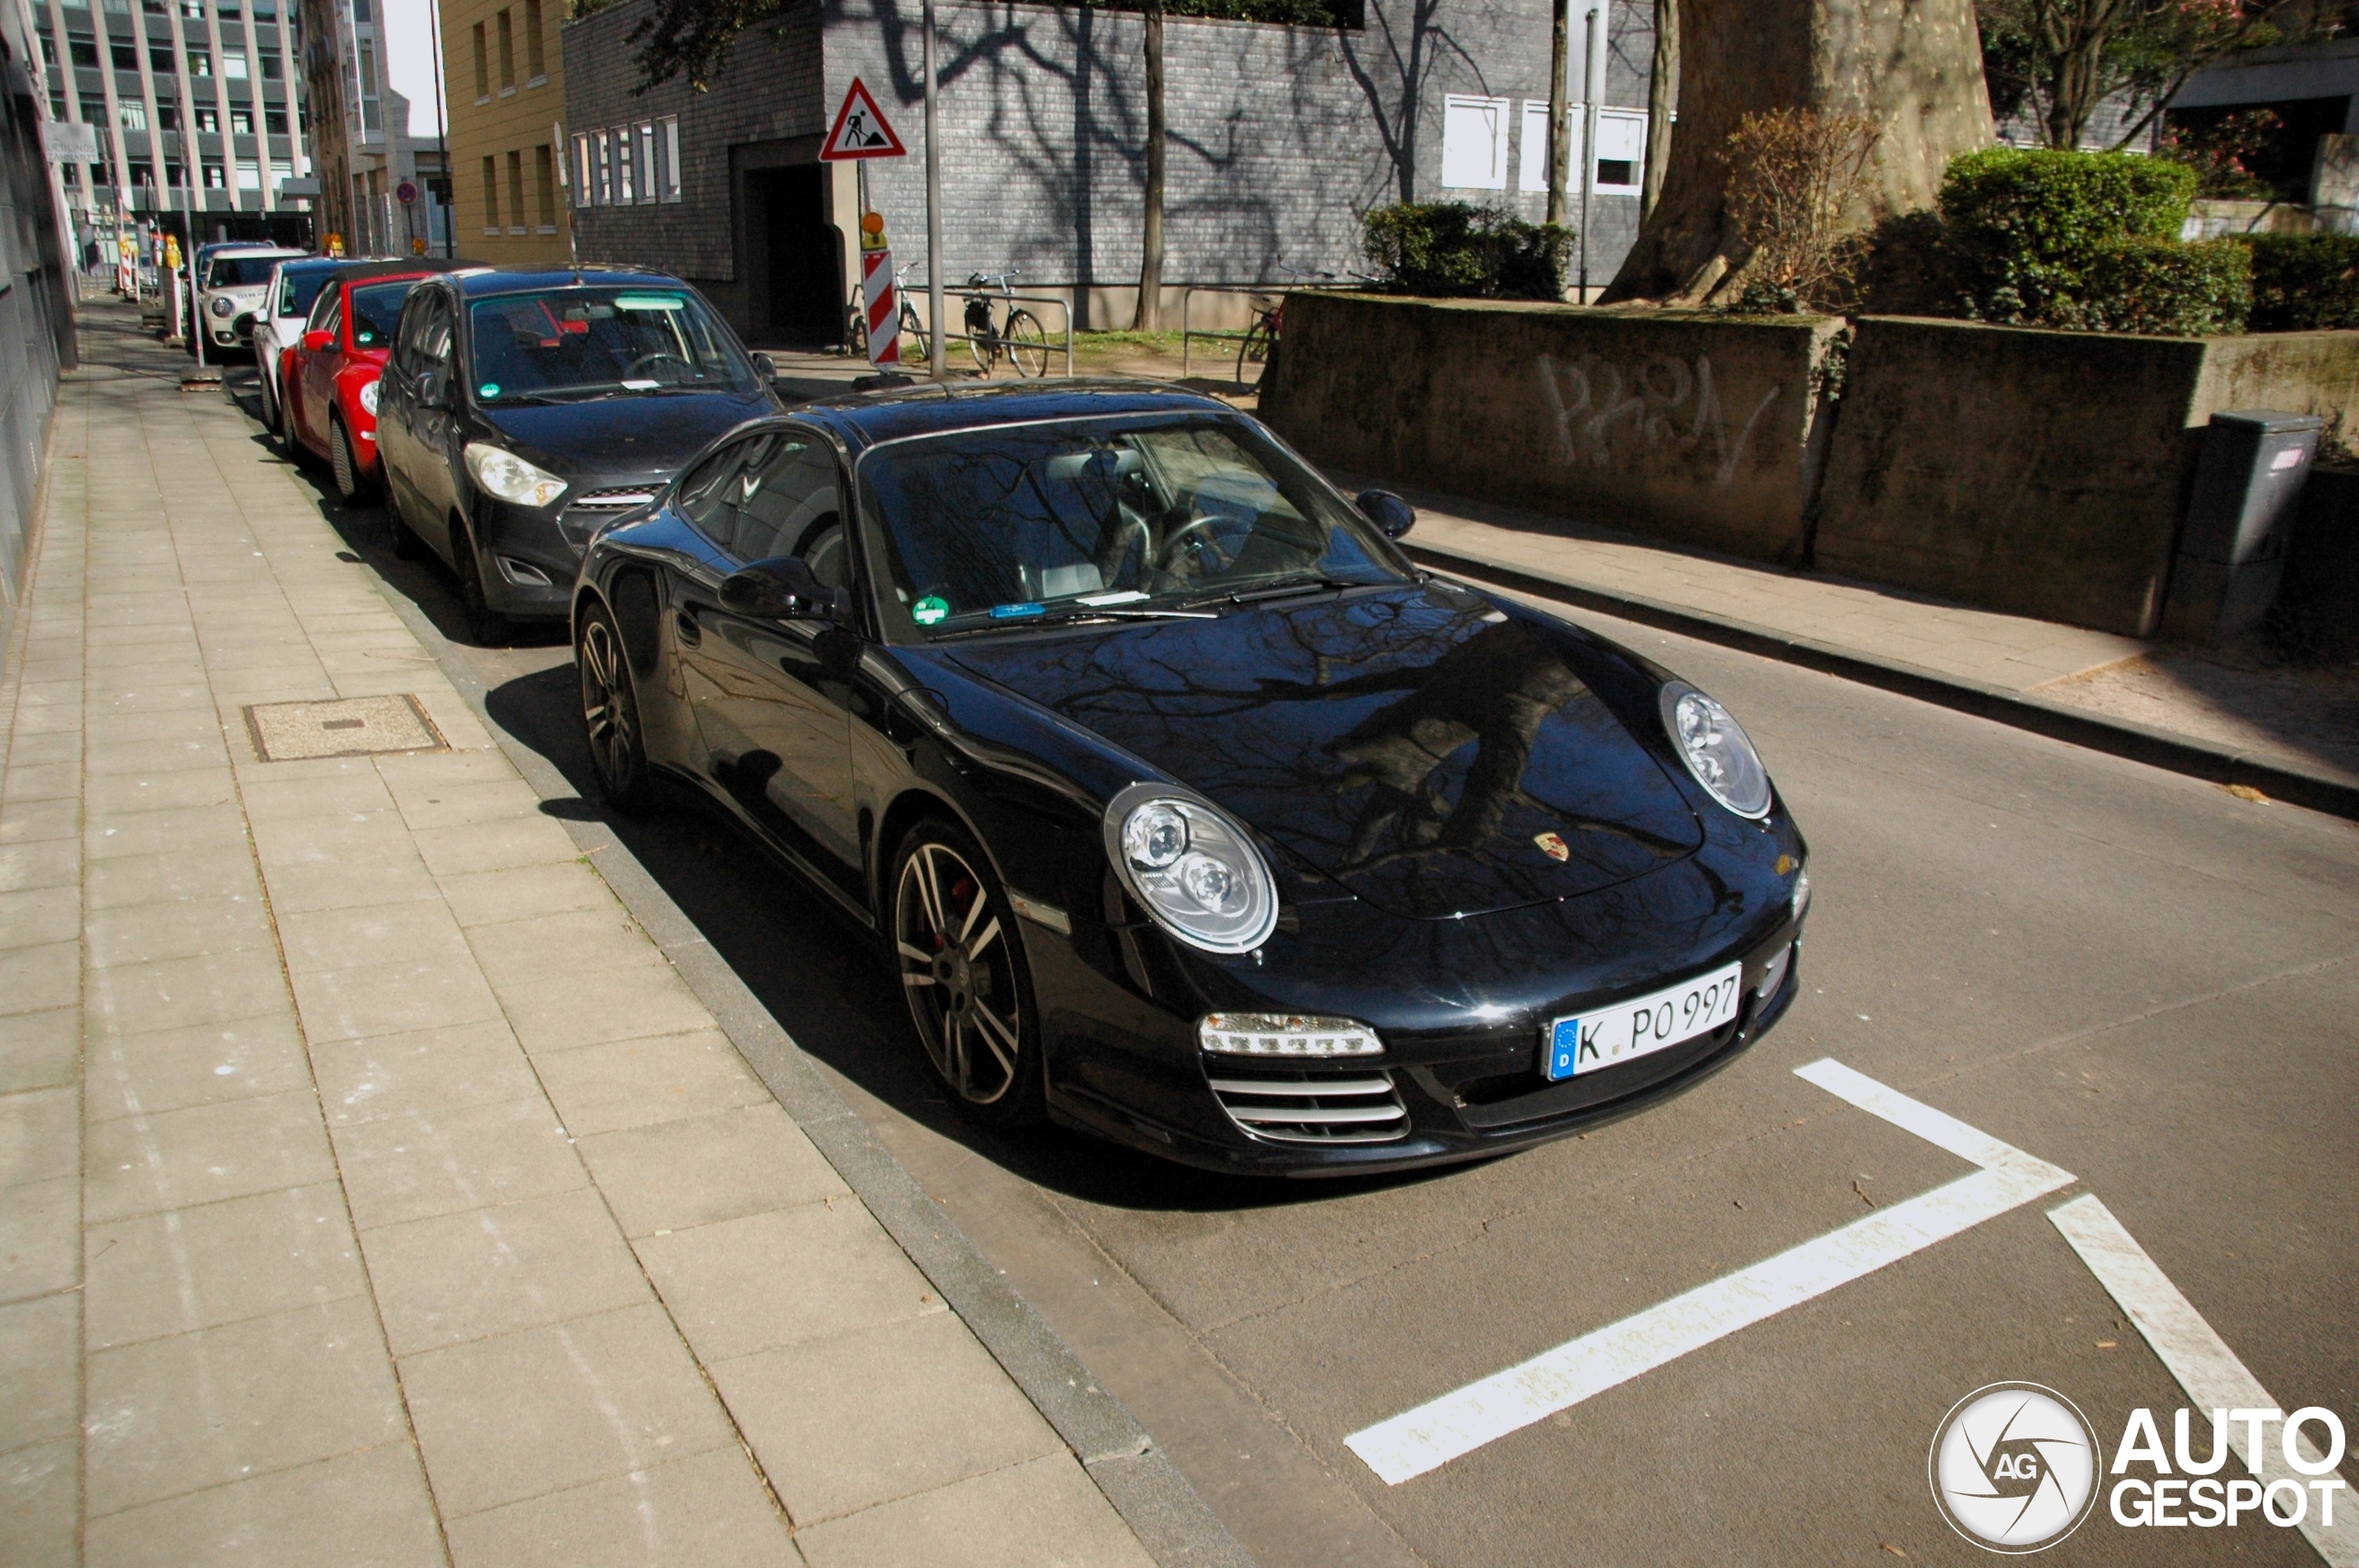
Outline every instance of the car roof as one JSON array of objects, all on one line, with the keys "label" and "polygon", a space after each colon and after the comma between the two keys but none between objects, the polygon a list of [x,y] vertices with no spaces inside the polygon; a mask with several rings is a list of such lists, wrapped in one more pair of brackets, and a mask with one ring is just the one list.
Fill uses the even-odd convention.
[{"label": "car roof", "polygon": [[790,415],[823,424],[855,449],[907,437],[1064,419],[1093,418],[1138,414],[1203,412],[1234,415],[1239,411],[1218,399],[1175,386],[1114,379],[1078,379],[993,383],[919,384],[833,395],[790,410]]},{"label": "car roof", "polygon": [[649,286],[685,288],[690,287],[675,275],[649,269],[586,263],[577,267],[502,268],[464,269],[456,282],[465,297],[471,299],[511,293],[585,287]]},{"label": "car roof", "polygon": [[401,260],[346,263],[335,281],[356,287],[372,282],[418,278],[458,271],[472,264],[464,262],[432,258],[413,258]]}]

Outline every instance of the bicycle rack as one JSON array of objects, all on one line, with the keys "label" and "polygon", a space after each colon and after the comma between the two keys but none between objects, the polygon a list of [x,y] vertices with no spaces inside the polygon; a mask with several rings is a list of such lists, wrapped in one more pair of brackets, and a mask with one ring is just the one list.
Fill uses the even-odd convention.
[{"label": "bicycle rack", "polygon": [[1192,328],[1191,316],[1192,299],[1197,293],[1241,295],[1258,298],[1282,298],[1289,293],[1322,290],[1348,290],[1364,286],[1356,276],[1351,281],[1341,280],[1253,286],[1218,285],[1188,286],[1182,288],[1182,380],[1188,379],[1191,370],[1191,343],[1196,338],[1241,342],[1250,332]]},{"label": "bicycle rack", "polygon": [[[1069,379],[1074,375],[1074,351],[1072,306],[1069,300],[1052,296],[1009,295],[992,290],[984,296],[996,304],[1035,304],[1053,306],[1062,313],[1065,375]],[[945,312],[956,304],[963,322],[964,301],[978,291],[945,286],[944,293]],[[948,343],[975,341],[975,334],[962,331],[944,335],[945,372],[947,369]],[[927,284],[904,290],[905,297],[914,299],[928,298]],[[1056,339],[1051,334],[1049,345],[1053,350]],[[930,336],[933,331],[933,322],[926,326]]]}]

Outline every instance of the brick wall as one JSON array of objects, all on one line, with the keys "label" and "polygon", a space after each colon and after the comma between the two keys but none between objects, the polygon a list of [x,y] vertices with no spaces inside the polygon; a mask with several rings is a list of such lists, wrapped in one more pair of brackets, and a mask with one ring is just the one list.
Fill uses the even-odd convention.
[{"label": "brick wall", "polygon": [[[1489,199],[1537,220],[1544,198],[1515,191],[1520,113],[1507,193],[1456,193],[1440,188],[1444,97],[1454,92],[1545,100],[1550,51],[1550,0],[1368,0],[1367,28],[1336,31],[1180,18],[1167,20],[1167,93],[1169,125],[1166,279],[1170,282],[1275,282],[1285,266],[1342,273],[1359,265],[1358,218],[1369,206],[1403,199]],[[1144,122],[1141,21],[1133,13],[945,0],[938,6],[945,276],[1020,266],[1026,288],[1102,289],[1134,283],[1138,265]],[[583,256],[636,261],[718,286],[735,283],[729,147],[823,134],[850,79],[863,78],[912,153],[872,165],[872,197],[890,223],[897,262],[924,262],[921,9],[912,0],[827,0],[745,35],[711,90],[695,94],[676,81],[634,98],[636,53],[625,41],[649,0],[623,0],[564,30],[569,128],[580,130],[673,113],[681,115],[685,199],[681,205],[580,211]],[[1615,0],[1610,39],[1607,104],[1644,106],[1652,39],[1651,5]],[[1592,279],[1609,278],[1636,229],[1635,198],[1598,197],[1591,223]]]}]

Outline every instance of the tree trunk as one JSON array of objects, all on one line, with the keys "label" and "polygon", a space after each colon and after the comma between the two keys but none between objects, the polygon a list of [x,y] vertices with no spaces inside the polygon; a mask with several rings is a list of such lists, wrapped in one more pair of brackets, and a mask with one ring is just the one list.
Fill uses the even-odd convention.
[{"label": "tree trunk", "polygon": [[1667,171],[1678,99],[1679,42],[1679,7],[1676,0],[1657,0],[1649,88],[1648,139],[1640,200],[1642,220],[1653,212],[1660,198]]},{"label": "tree trunk", "polygon": [[1881,132],[1872,161],[1874,209],[1854,215],[1860,229],[1881,217],[1931,207],[1946,164],[1956,154],[1990,144],[1994,135],[1972,0],[1678,0],[1680,123],[1660,193],[1605,299],[1700,304],[1735,288],[1747,256],[1726,215],[1722,150],[1726,138],[1746,113],[1783,107],[1870,115]]},{"label": "tree trunk", "polygon": [[1147,123],[1146,167],[1139,296],[1132,326],[1133,331],[1154,331],[1158,327],[1164,254],[1164,212],[1166,180],[1166,106],[1164,64],[1164,14],[1161,0],[1146,0],[1144,10],[1144,51]]},{"label": "tree trunk", "polygon": [[1570,0],[1555,0],[1553,8],[1552,68],[1549,104],[1549,141],[1547,152],[1545,220],[1552,225],[1564,223],[1571,144],[1567,80],[1569,64]]}]

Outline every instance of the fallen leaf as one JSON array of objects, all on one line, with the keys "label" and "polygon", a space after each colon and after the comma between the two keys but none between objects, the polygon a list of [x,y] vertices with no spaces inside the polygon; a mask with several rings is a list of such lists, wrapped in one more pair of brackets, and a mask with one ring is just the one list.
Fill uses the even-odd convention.
[{"label": "fallen leaf", "polygon": [[1907,1561],[1909,1554],[1893,1543],[1883,1541],[1880,1545],[1882,1550]]},{"label": "fallen leaf", "polygon": [[1876,1207],[1875,1202],[1860,1187],[1856,1179],[1851,1185],[1853,1191],[1872,1209]]},{"label": "fallen leaf", "polygon": [[2258,803],[2270,803],[2270,797],[2255,787],[2240,784],[2222,786],[2227,792],[2238,799]]},{"label": "fallen leaf", "polygon": [[2109,1350],[2118,1348],[2118,1341],[2109,1340],[2096,1341],[2096,1348],[2103,1350]]}]

